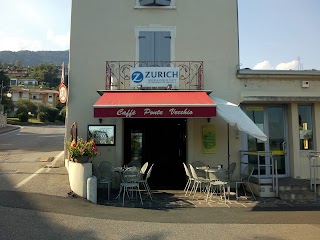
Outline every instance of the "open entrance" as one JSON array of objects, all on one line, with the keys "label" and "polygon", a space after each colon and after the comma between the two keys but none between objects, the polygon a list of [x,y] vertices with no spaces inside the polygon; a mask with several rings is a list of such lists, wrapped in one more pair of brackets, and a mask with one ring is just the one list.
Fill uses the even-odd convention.
[{"label": "open entrance", "polygon": [[124,119],[124,163],[127,164],[131,161],[136,160],[140,161],[141,165],[148,161],[149,167],[154,163],[151,176],[148,181],[151,188],[160,190],[167,189],[183,189],[185,184],[185,175],[182,162],[186,162],[186,119]]}]

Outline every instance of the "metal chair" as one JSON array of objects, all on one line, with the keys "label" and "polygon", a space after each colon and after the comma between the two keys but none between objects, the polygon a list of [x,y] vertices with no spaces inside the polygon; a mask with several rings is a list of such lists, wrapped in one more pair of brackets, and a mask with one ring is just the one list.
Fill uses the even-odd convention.
[{"label": "metal chair", "polygon": [[228,167],[228,180],[231,180],[236,167],[236,162],[232,162]]},{"label": "metal chair", "polygon": [[98,171],[100,174],[102,178],[108,179],[108,178],[112,180],[113,176],[112,168],[113,170],[113,168],[112,164],[106,161],[103,161],[98,164]]},{"label": "metal chair", "polygon": [[191,172],[191,174],[194,179],[194,183],[190,192],[190,196],[192,192],[194,192],[193,197],[193,199],[195,195],[198,188],[199,186],[200,188],[200,192],[202,189],[201,187],[202,183],[207,184],[210,182],[210,179],[208,179],[201,177],[198,176],[194,168],[190,163],[189,165]]},{"label": "metal chair", "polygon": [[191,174],[188,168],[184,162],[183,161],[183,165],[185,170],[186,175],[188,178],[187,182],[184,189],[185,193],[185,196],[187,196],[188,191],[191,185],[194,180],[194,179]]},{"label": "metal chair", "polygon": [[140,170],[140,172],[143,178],[144,176],[144,175],[148,167],[148,162],[144,163]]},{"label": "metal chair", "polygon": [[207,177],[205,172],[201,170],[198,170],[195,168],[200,167],[204,167],[205,165],[203,162],[199,161],[194,161],[196,162],[192,162],[191,164],[195,170],[198,176],[204,178],[206,178]]},{"label": "metal chair", "polygon": [[147,182],[151,175],[152,169],[154,164],[153,163],[149,169],[148,169],[145,179],[141,179],[139,180],[139,184],[143,184],[142,185],[149,196],[152,201],[152,196],[149,185],[148,186],[148,182]]},{"label": "metal chair", "polygon": [[248,165],[242,172],[240,177],[240,181],[237,181],[236,184],[236,198],[237,202],[239,200],[238,191],[238,185],[242,185],[245,196],[246,197],[247,197],[246,192],[246,190],[244,186],[247,186],[251,193],[255,201],[256,199],[256,198],[250,186],[250,179],[252,176],[254,170],[254,166],[252,165]]},{"label": "metal chair", "polygon": [[229,184],[227,180],[227,176],[226,171],[222,170],[218,170],[215,172],[211,172],[209,173],[209,177],[210,181],[207,193],[206,201],[208,201],[210,193],[212,198],[213,194],[214,193],[218,194],[218,192],[219,192],[221,200],[224,200],[225,204],[227,199],[226,192],[226,188],[228,188],[228,198],[230,194],[229,188]]},{"label": "metal chair", "polygon": [[[120,186],[119,196],[121,196],[121,192],[123,191],[122,200],[123,198],[123,207],[124,205],[125,199],[125,195],[127,195],[129,199],[132,198],[133,198],[133,193],[135,190],[136,194],[136,198],[137,196],[137,191],[139,194],[141,203],[143,206],[143,203],[139,186],[140,177],[140,173],[137,167],[130,167],[123,172],[123,180]],[[129,193],[129,192],[131,192],[131,197]]]},{"label": "metal chair", "polygon": [[108,190],[108,201],[110,198],[110,190],[112,182],[112,178],[105,178],[101,177],[101,175],[94,165],[92,165],[92,170],[93,174],[97,179],[97,186],[99,189],[99,185],[107,184]]}]

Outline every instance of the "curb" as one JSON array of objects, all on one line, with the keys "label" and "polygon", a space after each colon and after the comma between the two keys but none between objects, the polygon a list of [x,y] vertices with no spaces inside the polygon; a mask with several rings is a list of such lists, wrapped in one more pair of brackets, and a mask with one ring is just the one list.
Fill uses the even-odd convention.
[{"label": "curb", "polygon": [[12,125],[8,125],[5,127],[0,128],[0,135],[6,133],[17,130],[17,129],[21,129],[21,127],[19,126]]}]

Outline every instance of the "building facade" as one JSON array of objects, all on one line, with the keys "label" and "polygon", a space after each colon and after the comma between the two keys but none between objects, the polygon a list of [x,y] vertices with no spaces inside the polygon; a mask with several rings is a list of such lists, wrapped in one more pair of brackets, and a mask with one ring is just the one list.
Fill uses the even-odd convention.
[{"label": "building facade", "polygon": [[[68,110],[67,115],[67,130],[69,134],[72,122],[77,122],[79,136],[88,137],[88,128],[112,129],[112,143],[99,145],[100,156],[94,161],[94,165],[105,159],[115,166],[122,166],[137,158],[142,163],[147,161],[154,164],[152,183],[157,187],[168,188],[180,188],[186,183],[182,162],[189,164],[200,160],[206,165],[215,166],[219,164],[225,166],[232,161],[237,163],[234,179],[239,178],[242,162],[250,162],[257,167],[258,163],[249,153],[253,151],[269,151],[278,150],[280,175],[305,178],[308,176],[305,164],[306,151],[300,147],[298,115],[312,113],[300,122],[312,121],[313,138],[309,145],[316,149],[318,144],[315,137],[317,126],[315,119],[320,114],[316,94],[319,87],[319,73],[287,73],[281,74],[257,72],[239,69],[237,0],[202,0],[200,5],[199,1],[187,0],[164,0],[154,1],[142,0],[108,1],[98,0],[91,2],[84,0],[72,1]],[[252,120],[268,135],[272,138],[263,144],[240,132],[214,113],[207,115],[199,114],[161,117],[153,110],[149,116],[131,114],[127,107],[133,107],[132,101],[140,107],[146,106],[159,107],[167,99],[165,107],[174,105],[176,93],[187,93],[184,110],[203,104],[201,100],[207,100],[203,95],[198,100],[196,93],[206,93],[239,104]],[[145,71],[163,70],[168,67],[179,72],[178,80],[165,85],[147,85],[139,84],[139,75],[132,75],[132,71],[139,69]],[[303,89],[301,81],[309,81],[311,87]],[[215,108],[213,104],[204,106],[207,113]],[[269,177],[269,167],[265,167],[262,175]],[[259,121],[252,116],[259,115]],[[275,126],[282,129],[280,134]],[[281,151],[286,152],[285,156],[281,156]],[[305,131],[310,130],[310,123]]]},{"label": "building facade", "polygon": [[55,108],[58,102],[58,91],[54,90],[50,90],[32,89],[16,88],[12,88],[10,91],[12,95],[12,100],[15,104],[19,99],[24,99],[29,100],[35,103],[42,103]]}]

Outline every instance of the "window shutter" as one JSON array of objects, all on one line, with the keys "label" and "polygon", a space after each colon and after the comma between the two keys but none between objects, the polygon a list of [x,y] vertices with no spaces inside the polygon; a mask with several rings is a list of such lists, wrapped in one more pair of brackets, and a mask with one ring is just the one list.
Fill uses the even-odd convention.
[{"label": "window shutter", "polygon": [[[150,31],[141,31],[139,34],[139,61],[145,61],[149,62],[151,61],[153,62],[155,58],[154,53],[155,46],[154,39],[154,32]],[[147,65],[141,64],[141,66],[149,66]]]},{"label": "window shutter", "polygon": [[169,63],[163,63],[159,66],[161,66],[165,67],[170,66],[171,56],[171,39],[170,32],[166,31],[162,32],[155,32],[155,61],[165,61]]}]

